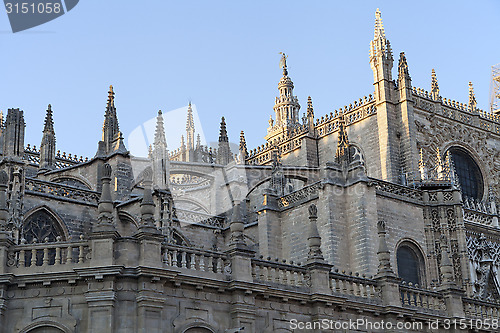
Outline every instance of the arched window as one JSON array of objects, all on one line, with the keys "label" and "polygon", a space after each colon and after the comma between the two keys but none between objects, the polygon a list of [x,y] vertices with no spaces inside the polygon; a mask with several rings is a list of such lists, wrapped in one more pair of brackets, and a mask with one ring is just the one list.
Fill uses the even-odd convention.
[{"label": "arched window", "polygon": [[47,211],[42,209],[35,212],[28,217],[23,226],[22,234],[22,238],[26,240],[27,243],[32,243],[35,238],[39,242],[44,242],[47,240],[50,242],[55,242],[58,236],[64,237],[63,231],[54,217],[50,215]]},{"label": "arched window", "polygon": [[483,191],[483,180],[480,169],[476,162],[474,160],[464,149],[458,147],[454,147],[449,149],[455,169],[458,176],[462,192],[466,196],[478,199],[482,199]]},{"label": "arched window", "polygon": [[421,285],[423,281],[422,277],[423,275],[423,258],[418,250],[413,246],[409,244],[405,243],[397,248],[397,260],[398,274],[401,279],[406,282]]}]

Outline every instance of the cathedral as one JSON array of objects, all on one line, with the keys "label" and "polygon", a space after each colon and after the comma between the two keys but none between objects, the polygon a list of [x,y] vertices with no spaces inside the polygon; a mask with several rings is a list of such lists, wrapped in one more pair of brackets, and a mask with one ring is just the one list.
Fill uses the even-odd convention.
[{"label": "cathedral", "polygon": [[222,116],[217,146],[203,146],[194,124],[191,103],[187,109],[186,131],[178,148],[168,150],[163,115],[158,111],[154,139],[147,157],[131,156],[120,131],[113,87],[109,89],[102,133],[95,156],[86,158],[57,151],[53,109],[48,104],[40,147],[24,143],[25,124],[22,110],[12,107],[0,121],[0,333],[141,333],[430,332],[498,332],[500,315],[500,114],[479,110],[471,82],[466,104],[441,96],[437,74],[432,70],[429,91],[412,85],[411,66],[402,52],[395,66],[393,53],[378,10],[369,57],[375,90],[331,112],[316,111],[311,96],[302,107],[296,96],[285,53],[281,56],[278,91],[268,129],[262,132],[264,144],[248,150],[243,130],[236,150],[231,148],[227,132],[232,130]]}]

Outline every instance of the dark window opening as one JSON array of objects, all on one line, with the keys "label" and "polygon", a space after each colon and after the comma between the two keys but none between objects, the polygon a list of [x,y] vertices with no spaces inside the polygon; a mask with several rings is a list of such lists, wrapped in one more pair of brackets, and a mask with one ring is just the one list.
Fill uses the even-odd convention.
[{"label": "dark window opening", "polygon": [[460,148],[451,148],[450,152],[455,169],[458,177],[462,192],[465,196],[470,197],[481,200],[483,193],[483,181],[480,169],[476,163],[467,152]]},{"label": "dark window opening", "polygon": [[407,283],[411,283],[421,285],[420,280],[420,269],[421,263],[415,251],[408,246],[400,246],[397,251],[397,259],[398,273],[400,278]]}]

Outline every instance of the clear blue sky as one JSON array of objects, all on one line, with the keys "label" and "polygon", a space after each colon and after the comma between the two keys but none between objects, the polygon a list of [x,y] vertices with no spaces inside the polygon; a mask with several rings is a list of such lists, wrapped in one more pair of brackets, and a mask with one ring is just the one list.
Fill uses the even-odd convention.
[{"label": "clear blue sky", "polygon": [[[387,36],[390,40],[395,54],[395,75],[399,53],[405,50],[413,85],[429,90],[431,69],[436,68],[442,96],[467,103],[468,81],[473,81],[479,108],[487,110],[489,101],[490,66],[500,63],[499,25],[500,1],[182,1],[82,0],[73,10],[56,20],[24,32],[11,34],[6,13],[0,14],[1,62],[0,109],[19,107],[25,111],[26,129],[26,142],[39,146],[45,111],[48,103],[53,105],[58,149],[90,157],[94,155],[100,138],[108,86],[114,84],[120,127],[126,138],[137,127],[154,117],[160,108],[165,112],[186,106],[189,100],[195,104],[207,141],[217,141],[220,117],[225,115],[231,142],[238,142],[240,130],[245,130],[249,150],[263,143],[281,74],[278,64],[280,50],[288,54],[289,73],[295,85],[295,91],[304,112],[308,95],[312,95],[316,116],[321,116],[372,92],[373,78],[368,59],[369,43],[373,36],[374,15],[376,8],[380,6]],[[183,119],[178,128],[186,127]],[[169,142],[171,150],[177,145]]]}]

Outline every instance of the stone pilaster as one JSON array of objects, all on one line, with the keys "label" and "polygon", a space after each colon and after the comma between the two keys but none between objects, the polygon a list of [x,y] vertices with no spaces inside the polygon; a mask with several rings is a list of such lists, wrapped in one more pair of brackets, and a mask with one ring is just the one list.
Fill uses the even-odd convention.
[{"label": "stone pilaster", "polygon": [[279,211],[277,203],[277,198],[273,190],[266,190],[263,195],[263,199],[261,207],[257,210],[258,216],[259,248],[260,253],[264,258],[269,257],[275,258],[277,257],[281,257],[281,247],[282,231]]},{"label": "stone pilaster", "polygon": [[88,307],[87,332],[90,333],[115,333],[115,305],[116,299],[115,282],[113,277],[106,277],[108,278],[98,280],[90,278],[88,282],[88,288],[85,294]]}]

